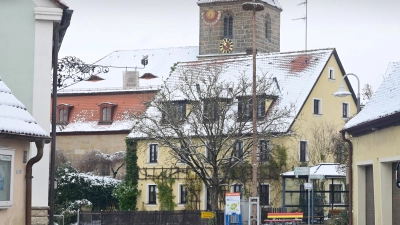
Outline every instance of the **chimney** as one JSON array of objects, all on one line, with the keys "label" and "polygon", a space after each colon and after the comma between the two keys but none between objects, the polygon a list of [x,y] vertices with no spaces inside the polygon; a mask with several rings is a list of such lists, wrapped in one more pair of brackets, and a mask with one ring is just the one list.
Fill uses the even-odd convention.
[{"label": "chimney", "polygon": [[139,85],[139,71],[123,71],[123,88],[124,90],[129,89],[133,89],[138,87]]}]

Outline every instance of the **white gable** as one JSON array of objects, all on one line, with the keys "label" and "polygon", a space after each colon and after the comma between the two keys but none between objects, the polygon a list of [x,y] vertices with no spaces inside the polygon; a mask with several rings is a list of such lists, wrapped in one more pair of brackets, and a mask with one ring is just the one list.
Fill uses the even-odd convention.
[{"label": "white gable", "polygon": [[400,112],[400,62],[395,62],[389,64],[385,77],[385,79],[362,110],[353,118],[345,124],[344,129],[348,129],[369,122],[395,114]]}]

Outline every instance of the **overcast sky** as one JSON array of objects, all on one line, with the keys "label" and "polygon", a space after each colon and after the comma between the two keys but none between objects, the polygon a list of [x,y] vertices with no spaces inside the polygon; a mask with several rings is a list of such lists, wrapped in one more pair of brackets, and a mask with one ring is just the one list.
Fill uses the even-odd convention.
[{"label": "overcast sky", "polygon": [[[199,18],[199,8],[195,0],[79,0],[62,0],[74,11],[71,23],[63,42],[60,52],[60,58],[66,56],[75,56],[87,63],[92,63],[102,58],[115,50],[127,50],[186,46],[198,46]],[[359,76],[362,88],[365,83],[371,83],[376,90],[382,80],[389,62],[400,61],[400,0],[308,0],[308,49],[336,47],[346,73],[354,73]],[[304,17],[306,11],[304,5],[297,6],[306,0],[278,0],[283,8],[281,15],[281,51],[305,50],[305,20],[295,20]],[[350,78],[355,91],[357,90],[355,78]]]}]

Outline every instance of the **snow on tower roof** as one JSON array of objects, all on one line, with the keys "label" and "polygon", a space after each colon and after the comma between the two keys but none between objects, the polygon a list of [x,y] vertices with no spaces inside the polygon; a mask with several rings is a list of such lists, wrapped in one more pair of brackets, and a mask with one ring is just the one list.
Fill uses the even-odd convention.
[{"label": "snow on tower roof", "polygon": [[[246,1],[240,0],[198,0],[198,4],[212,3],[219,2],[235,2],[237,1],[244,2]],[[261,2],[266,3],[277,8],[282,10],[282,6],[280,4],[278,0],[261,0]],[[250,3],[251,0],[249,0]]]},{"label": "snow on tower roof", "polygon": [[31,115],[26,109],[24,105],[13,95],[11,91],[5,83],[0,79],[0,133],[12,134],[24,136],[49,137],[47,133],[37,124],[35,120]]},{"label": "snow on tower roof", "polygon": [[393,114],[400,113],[400,62],[394,62],[389,64],[384,80],[372,97],[366,104],[364,108],[353,118],[345,124],[344,129],[345,130],[359,126],[360,126],[369,122],[393,115]]}]

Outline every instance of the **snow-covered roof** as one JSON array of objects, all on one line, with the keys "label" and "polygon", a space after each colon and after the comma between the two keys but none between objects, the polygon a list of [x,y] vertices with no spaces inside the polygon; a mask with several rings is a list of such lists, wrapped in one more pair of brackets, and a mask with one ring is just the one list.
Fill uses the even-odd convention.
[{"label": "snow-covered roof", "polygon": [[[333,49],[324,49],[294,52],[272,53],[266,53],[257,55],[257,74],[267,74],[276,81],[271,94],[279,96],[279,104],[274,106],[282,109],[287,108],[291,108],[294,104],[294,113],[291,117],[283,119],[275,126],[280,126],[274,131],[283,132],[287,132],[291,126],[323,70],[330,57],[336,51]],[[177,67],[165,83],[166,86],[178,85],[183,82],[180,73],[186,69],[193,70],[197,68],[200,71],[207,71],[207,67],[213,64],[217,64],[224,68],[220,73],[221,79],[236,83],[237,78],[244,74],[250,78],[252,75],[252,55],[249,56],[240,56],[228,58],[217,58],[181,63]],[[140,132],[130,134],[129,137],[134,138],[139,138],[143,136]],[[177,91],[174,96],[174,100],[183,100]],[[146,111],[153,110],[150,106]],[[159,112],[149,112],[149,114],[154,114]]]},{"label": "snow-covered roof", "polygon": [[[334,163],[321,163],[314,166],[310,167],[310,174],[313,175],[323,175],[326,177],[346,177],[346,173],[345,172],[342,168],[344,168],[346,165]],[[294,171],[287,171],[289,172],[282,173],[281,176],[286,177],[290,177],[295,176]]]},{"label": "snow-covered roof", "polygon": [[[245,2],[242,0],[198,0],[198,4],[212,3],[219,2],[233,2],[238,1]],[[282,9],[282,7],[279,2],[278,0],[261,0],[261,2],[266,3],[279,9]]]},{"label": "snow-covered roof", "polygon": [[0,79],[0,133],[14,134],[16,135],[27,136],[48,137],[48,134],[37,124],[35,120],[31,115],[26,109],[24,105],[13,95],[11,91],[5,83]]},{"label": "snow-covered roof", "polygon": [[400,62],[394,62],[389,64],[384,80],[377,90],[366,104],[362,110],[353,118],[345,124],[344,129],[345,130],[379,119],[398,113],[400,113]]},{"label": "snow-covered roof", "polygon": [[[151,73],[159,77],[155,79],[147,80],[140,79],[140,86],[154,86],[161,85],[164,79],[168,77],[172,67],[175,63],[185,61],[192,61],[196,60],[199,52],[199,47],[198,46],[190,47],[176,47],[152,49],[130,50],[125,50],[115,51],[94,63],[95,65],[109,66],[109,73],[101,73],[97,75],[105,80],[94,82],[80,82],[66,88],[65,90],[76,89],[90,89],[115,88],[121,88],[123,85],[123,71],[127,70],[130,71],[134,71],[136,66],[140,76],[146,73]],[[144,69],[141,61],[144,55],[148,55],[148,64]]]},{"label": "snow-covered roof", "polygon": [[108,132],[119,131],[124,131],[128,132],[132,128],[134,121],[130,119],[115,121],[114,120],[112,124],[105,124],[99,125],[98,121],[86,121],[83,117],[82,121],[76,121],[72,123],[70,123],[66,125],[61,125],[57,126],[57,133],[81,132],[100,132],[104,131]]}]

